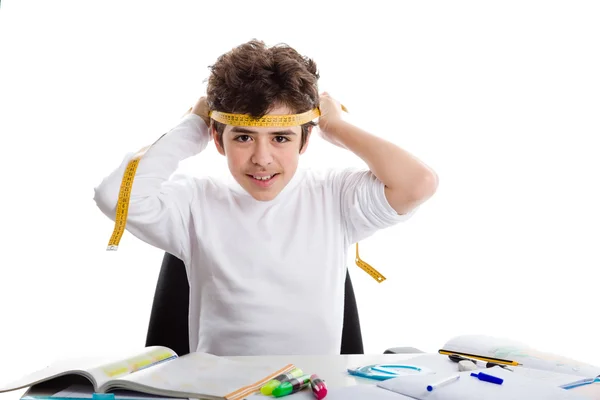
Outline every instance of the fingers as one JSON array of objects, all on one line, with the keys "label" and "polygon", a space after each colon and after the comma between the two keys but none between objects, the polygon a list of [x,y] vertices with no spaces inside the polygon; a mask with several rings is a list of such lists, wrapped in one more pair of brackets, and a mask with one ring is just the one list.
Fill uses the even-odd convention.
[{"label": "fingers", "polygon": [[325,91],[321,93],[320,97],[322,98],[326,98],[332,101],[340,107],[341,107],[342,111],[347,112],[348,112],[347,108],[342,104],[336,100],[326,91]]}]

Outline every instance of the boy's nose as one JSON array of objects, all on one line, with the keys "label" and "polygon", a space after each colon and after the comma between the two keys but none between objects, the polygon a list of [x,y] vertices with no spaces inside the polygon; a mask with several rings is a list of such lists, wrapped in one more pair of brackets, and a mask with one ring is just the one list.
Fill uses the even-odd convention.
[{"label": "boy's nose", "polygon": [[264,143],[263,141],[258,141],[254,149],[252,157],[252,162],[257,165],[264,166],[271,164],[273,161],[273,159],[270,148],[268,143]]}]

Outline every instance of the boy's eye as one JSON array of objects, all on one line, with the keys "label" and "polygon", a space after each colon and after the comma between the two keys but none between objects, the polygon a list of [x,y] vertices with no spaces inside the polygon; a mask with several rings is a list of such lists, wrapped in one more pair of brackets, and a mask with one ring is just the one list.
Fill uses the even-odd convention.
[{"label": "boy's eye", "polygon": [[250,136],[248,135],[240,135],[235,138],[236,141],[245,142],[247,142],[250,138]]},{"label": "boy's eye", "polygon": [[[242,135],[236,136],[234,140],[240,142],[247,142],[253,139],[250,135],[244,135],[246,134]],[[274,139],[276,142],[281,144],[284,143],[288,142],[289,140],[290,139],[285,136],[275,136]]]}]

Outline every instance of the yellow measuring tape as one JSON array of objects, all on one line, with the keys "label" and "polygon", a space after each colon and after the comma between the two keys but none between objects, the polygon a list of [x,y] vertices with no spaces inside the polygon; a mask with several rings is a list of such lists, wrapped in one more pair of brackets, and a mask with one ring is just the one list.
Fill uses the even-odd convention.
[{"label": "yellow measuring tape", "polygon": [[137,152],[127,164],[122,180],[118,197],[115,219],[115,225],[107,249],[109,251],[116,251],[125,230],[128,212],[131,190],[139,162],[142,157],[151,146],[146,146]]},{"label": "yellow measuring tape", "polygon": [[[209,117],[218,122],[229,125],[234,126],[259,127],[287,127],[303,125],[317,118],[321,115],[319,108],[316,108],[303,113],[291,115],[267,115],[257,119],[247,115],[227,113],[216,111],[212,111],[209,113]],[[341,105],[342,110],[347,112],[346,106]]]},{"label": "yellow measuring tape", "polygon": [[369,264],[362,260],[359,255],[359,250],[358,241],[356,244],[356,256],[355,261],[356,265],[362,269],[374,279],[380,283],[382,282],[387,279],[379,272]]},{"label": "yellow measuring tape", "polygon": [[[226,124],[236,126],[273,127],[289,127],[301,125],[311,121],[321,115],[320,110],[316,108],[303,113],[291,115],[268,115],[260,118],[256,118],[246,115],[226,113],[217,111],[212,111],[208,114],[212,120]],[[108,251],[116,251],[118,247],[125,230],[132,186],[137,168],[141,159],[151,146],[146,146],[137,152],[128,163],[124,172],[119,192],[116,209],[114,229],[109,241],[107,248]],[[371,266],[359,258],[358,243],[356,243],[356,265],[366,272],[378,282],[383,282],[386,278]],[[343,111],[348,112],[345,106],[341,105]]]}]

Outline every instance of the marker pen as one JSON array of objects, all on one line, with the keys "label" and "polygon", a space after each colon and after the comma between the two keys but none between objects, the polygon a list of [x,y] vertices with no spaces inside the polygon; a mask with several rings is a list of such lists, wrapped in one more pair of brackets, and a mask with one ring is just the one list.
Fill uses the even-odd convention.
[{"label": "marker pen", "polygon": [[281,383],[289,380],[303,375],[303,371],[299,368],[295,368],[289,372],[281,374],[277,376],[271,380],[261,387],[261,393],[266,396],[270,396],[274,389],[281,385]]},{"label": "marker pen", "polygon": [[319,400],[323,399],[326,396],[327,392],[327,388],[325,382],[315,374],[310,375],[310,383],[312,391],[316,399]]},{"label": "marker pen", "polygon": [[303,376],[291,379],[282,383],[271,392],[274,397],[280,397],[295,393],[309,386],[310,386],[310,375],[303,375]]},{"label": "marker pen", "polygon": [[455,381],[459,379],[460,378],[460,374],[456,374],[458,375],[454,375],[442,380],[435,383],[427,386],[426,390],[430,392],[435,389],[439,388]]}]

